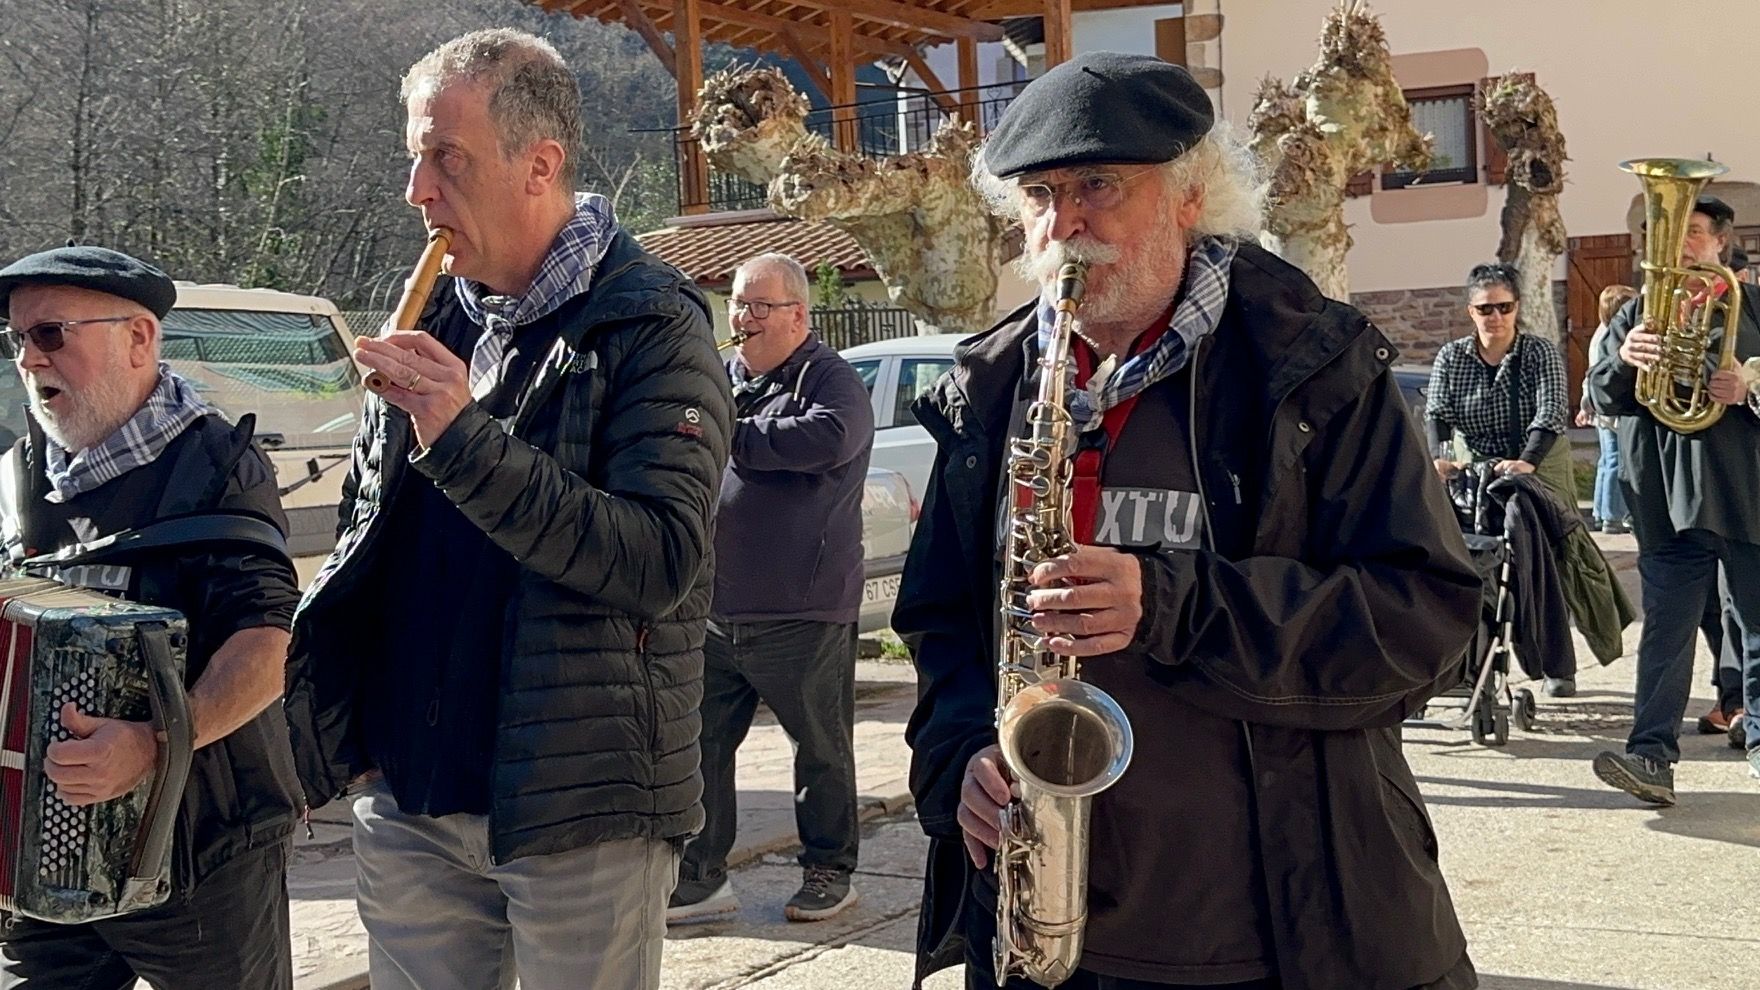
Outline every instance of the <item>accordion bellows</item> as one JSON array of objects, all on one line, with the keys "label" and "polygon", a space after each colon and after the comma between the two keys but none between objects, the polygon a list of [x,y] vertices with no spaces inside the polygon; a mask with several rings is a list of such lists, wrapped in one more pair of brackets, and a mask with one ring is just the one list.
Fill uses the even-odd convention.
[{"label": "accordion bellows", "polygon": [[[183,686],[187,632],[185,620],[177,611],[131,603],[44,578],[0,579],[0,653],[5,665],[0,697],[0,910],[51,922],[77,924],[164,904],[170,893],[170,848],[192,754],[192,733]],[[45,773],[47,746],[70,736],[60,723],[60,707],[70,700],[88,715],[152,722],[160,742],[154,772],[128,795],[77,808],[61,800]]]}]

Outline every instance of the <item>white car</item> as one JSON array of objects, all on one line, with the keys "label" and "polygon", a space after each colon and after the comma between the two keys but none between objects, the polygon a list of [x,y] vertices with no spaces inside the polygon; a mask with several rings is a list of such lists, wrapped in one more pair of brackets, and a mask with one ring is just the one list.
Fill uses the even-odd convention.
[{"label": "white car", "polygon": [[859,374],[868,389],[873,406],[876,429],[870,464],[899,472],[909,484],[913,502],[919,504],[924,495],[935,454],[935,442],[917,422],[910,405],[943,374],[952,368],[954,345],[966,337],[957,333],[905,337],[859,345],[840,352]]}]

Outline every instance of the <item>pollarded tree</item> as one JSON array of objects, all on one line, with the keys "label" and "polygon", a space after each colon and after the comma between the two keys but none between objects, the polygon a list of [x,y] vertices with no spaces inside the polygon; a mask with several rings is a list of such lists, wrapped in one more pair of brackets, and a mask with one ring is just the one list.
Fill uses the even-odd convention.
[{"label": "pollarded tree", "polygon": [[1348,300],[1349,284],[1346,257],[1352,242],[1343,214],[1351,177],[1392,164],[1416,171],[1430,166],[1430,139],[1414,129],[1409,106],[1392,71],[1390,53],[1381,23],[1362,0],[1346,0],[1330,13],[1321,32],[1319,58],[1290,85],[1268,78],[1263,82],[1249,121],[1253,149],[1270,170],[1264,245],[1307,273],[1327,296]]}]

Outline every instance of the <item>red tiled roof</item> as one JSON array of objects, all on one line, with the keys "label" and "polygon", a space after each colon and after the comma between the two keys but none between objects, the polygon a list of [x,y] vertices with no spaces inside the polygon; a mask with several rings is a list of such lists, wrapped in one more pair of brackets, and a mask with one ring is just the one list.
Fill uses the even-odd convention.
[{"label": "red tiled roof", "polygon": [[825,222],[780,218],[707,225],[694,224],[664,227],[638,236],[639,243],[707,288],[728,286],[739,264],[762,253],[779,252],[797,259],[810,273],[821,263],[829,262],[845,277],[856,281],[876,277],[862,249],[850,235]]}]

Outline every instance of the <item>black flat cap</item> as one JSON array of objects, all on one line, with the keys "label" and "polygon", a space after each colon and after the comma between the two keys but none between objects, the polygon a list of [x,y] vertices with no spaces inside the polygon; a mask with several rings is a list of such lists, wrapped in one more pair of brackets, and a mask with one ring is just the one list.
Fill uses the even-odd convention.
[{"label": "black flat cap", "polygon": [[1059,65],[1030,82],[1008,107],[983,148],[985,165],[994,176],[1007,177],[1028,172],[1087,165],[1119,163],[1158,164],[1176,159],[1212,129],[1215,111],[1203,89],[1185,69],[1150,56],[1091,51]]},{"label": "black flat cap", "polygon": [[1735,210],[1717,196],[1707,195],[1701,195],[1696,199],[1694,212],[1702,213],[1721,224],[1733,223],[1735,216]]},{"label": "black flat cap", "polygon": [[177,295],[174,282],[158,268],[120,252],[93,246],[71,246],[48,250],[24,257],[0,270],[0,307],[6,307],[12,290],[22,285],[66,285],[114,295],[135,302],[162,318],[174,306]]}]

